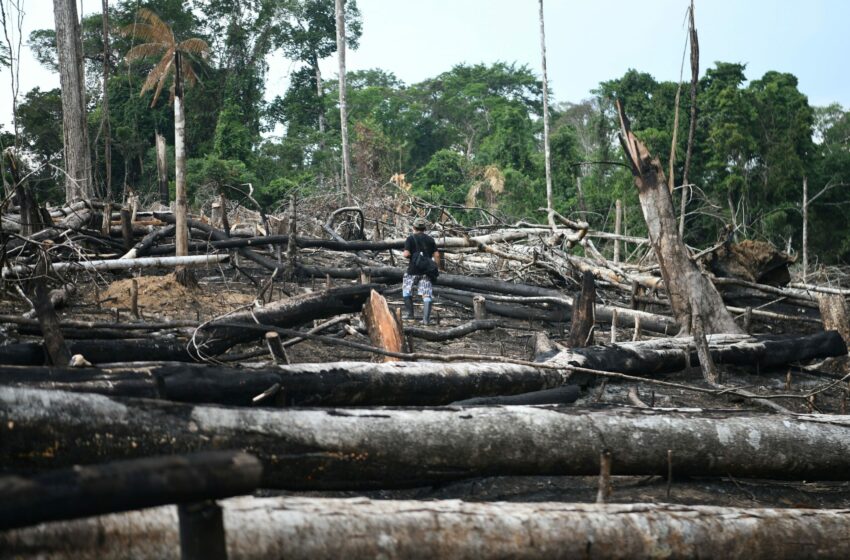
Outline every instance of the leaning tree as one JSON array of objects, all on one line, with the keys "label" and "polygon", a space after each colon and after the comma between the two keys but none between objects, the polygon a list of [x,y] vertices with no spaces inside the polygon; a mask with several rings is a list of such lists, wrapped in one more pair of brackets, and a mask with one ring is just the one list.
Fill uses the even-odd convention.
[{"label": "leaning tree", "polygon": [[[188,256],[188,242],[186,176],[185,123],[183,93],[185,82],[191,85],[197,82],[197,76],[188,58],[191,54],[206,57],[209,51],[209,46],[203,39],[191,38],[178,42],[171,28],[150,10],[142,8],[138,12],[138,21],[122,29],[123,34],[146,41],[131,48],[124,57],[129,62],[153,56],[161,56],[160,60],[149,72],[141,90],[141,95],[150,90],[156,88],[150,107],[155,107],[163,88],[169,77],[173,76],[171,99],[174,109],[175,133],[176,224],[175,241],[177,256]],[[177,268],[176,275],[179,281],[184,284],[191,282],[191,275],[186,268]]]}]

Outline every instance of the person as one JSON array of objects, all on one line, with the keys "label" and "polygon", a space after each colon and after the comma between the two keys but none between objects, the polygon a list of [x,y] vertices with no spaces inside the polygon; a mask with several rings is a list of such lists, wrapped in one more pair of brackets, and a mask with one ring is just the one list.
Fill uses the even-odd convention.
[{"label": "person", "polygon": [[433,295],[432,281],[436,279],[440,262],[441,255],[437,248],[435,240],[425,232],[428,222],[423,218],[419,217],[413,221],[413,233],[405,240],[404,257],[409,259],[409,264],[403,279],[402,293],[407,319],[414,319],[413,290],[414,285],[418,280],[418,294],[423,298],[423,316],[422,321],[424,325],[429,325]]}]

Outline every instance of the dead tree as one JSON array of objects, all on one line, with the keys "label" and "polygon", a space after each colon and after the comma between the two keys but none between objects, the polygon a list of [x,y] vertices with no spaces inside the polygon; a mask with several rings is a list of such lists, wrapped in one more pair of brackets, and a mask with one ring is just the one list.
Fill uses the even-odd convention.
[{"label": "dead tree", "polygon": [[671,195],[668,189],[662,166],[658,158],[653,158],[644,144],[632,133],[623,107],[618,100],[617,105],[621,125],[620,140],[634,177],[642,210],[647,226],[651,245],[658,260],[665,288],[668,294],[673,314],[680,327],[680,334],[690,334],[693,321],[699,321],[705,333],[738,333],[742,332],[725,306],[721,296],[710,281],[690,258],[688,250],[679,234]]},{"label": "dead tree", "polygon": [[[230,558],[344,558],[348,559],[395,558],[508,558],[575,557],[602,559],[723,557],[731,560],[844,559],[850,555],[849,540],[838,537],[850,531],[850,515],[844,510],[742,508],[664,504],[582,504],[547,502],[529,503],[481,503],[452,500],[427,501],[289,497],[281,498],[240,497],[221,501],[227,523],[227,545]],[[0,533],[0,547],[15,558],[43,558],[85,560],[109,560],[121,558],[179,558],[177,515],[175,507],[163,507]]]},{"label": "dead tree", "polygon": [[6,468],[40,470],[144,456],[239,448],[258,457],[264,467],[262,486],[295,489],[346,489],[418,486],[485,475],[598,475],[599,452],[611,449],[617,475],[666,475],[668,449],[674,450],[676,472],[685,475],[845,481],[850,475],[850,424],[845,417],[825,415],[785,415],[724,411],[622,409],[594,411],[561,407],[452,407],[405,409],[251,409],[166,403],[144,399],[121,399],[91,394],[0,387],[0,452]]},{"label": "dead tree", "polygon": [[148,458],[54,471],[33,477],[10,476],[0,477],[0,484],[4,498],[0,504],[0,528],[5,529],[30,525],[42,522],[124,511],[174,503],[216,499],[250,493],[258,487],[263,467],[256,458],[241,452],[224,451],[218,452]]}]

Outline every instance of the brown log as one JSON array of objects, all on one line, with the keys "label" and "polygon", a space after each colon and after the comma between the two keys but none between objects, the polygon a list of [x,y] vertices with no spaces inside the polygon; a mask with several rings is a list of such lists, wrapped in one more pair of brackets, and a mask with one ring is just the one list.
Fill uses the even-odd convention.
[{"label": "brown log", "polygon": [[[399,325],[390,311],[385,298],[372,289],[369,299],[363,306],[363,315],[370,339],[376,347],[392,352],[401,352],[403,347],[403,335]],[[383,356],[383,362],[398,361],[397,357]]]},{"label": "brown log", "polygon": [[[627,559],[632,558],[722,558],[732,560],[842,560],[850,555],[850,544],[840,536],[850,531],[850,515],[844,510],[744,508],[647,503],[630,504],[518,503],[484,503],[454,500],[416,501],[294,497],[270,498],[239,497],[222,501],[229,557],[248,560],[285,557],[290,559],[339,558],[351,559],[396,558],[424,559],[561,558]],[[169,506],[0,533],[0,546],[12,557],[26,559],[114,560],[127,558],[177,560],[180,554],[176,507]]]}]

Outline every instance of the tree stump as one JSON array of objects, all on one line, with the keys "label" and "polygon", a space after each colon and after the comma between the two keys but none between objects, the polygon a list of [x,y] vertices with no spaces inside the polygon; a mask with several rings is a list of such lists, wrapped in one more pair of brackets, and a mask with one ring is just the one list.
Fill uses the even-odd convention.
[{"label": "tree stump", "polygon": [[[403,348],[403,335],[396,320],[390,310],[384,297],[372,290],[368,301],[363,306],[363,315],[371,341],[375,346],[391,352],[401,352]],[[385,356],[382,361],[398,361],[397,358]]]}]

